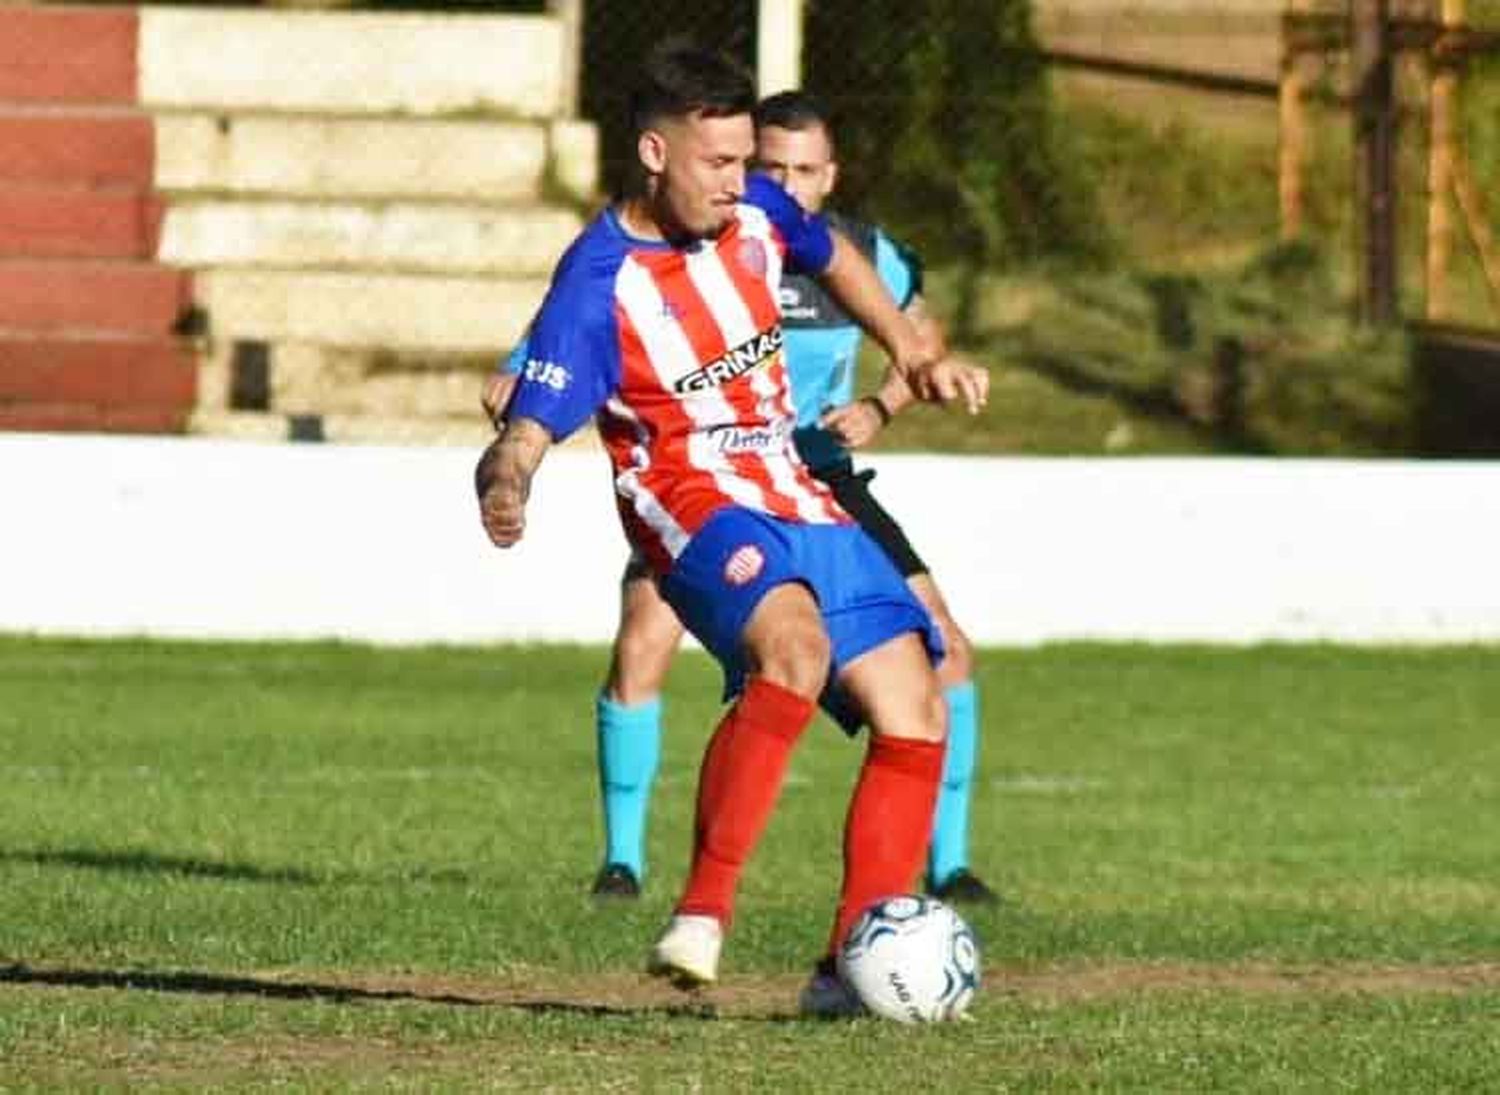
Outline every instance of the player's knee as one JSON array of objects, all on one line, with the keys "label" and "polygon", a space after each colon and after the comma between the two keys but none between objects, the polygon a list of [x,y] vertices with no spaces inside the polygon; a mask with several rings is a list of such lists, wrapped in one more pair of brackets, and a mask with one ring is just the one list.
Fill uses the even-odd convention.
[{"label": "player's knee", "polygon": [[870,726],[873,733],[891,738],[933,742],[943,742],[947,739],[948,716],[945,697],[935,678],[929,675],[925,684],[912,689],[909,693],[888,697],[870,712]]},{"label": "player's knee", "polygon": [[830,641],[820,626],[810,626],[801,622],[780,629],[758,643],[758,649],[752,651],[752,664],[759,675],[802,696],[814,698],[820,695],[827,681],[832,658]]},{"label": "player's knee", "polygon": [[945,696],[935,679],[933,683],[918,699],[915,709],[912,736],[920,740],[939,742],[946,740],[948,724],[948,711]]}]

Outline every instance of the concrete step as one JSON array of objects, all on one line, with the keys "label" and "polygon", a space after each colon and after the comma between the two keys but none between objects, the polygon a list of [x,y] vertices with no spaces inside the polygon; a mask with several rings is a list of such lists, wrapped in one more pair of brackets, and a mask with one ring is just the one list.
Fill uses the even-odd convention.
[{"label": "concrete step", "polygon": [[450,445],[472,447],[476,455],[495,433],[482,419],[471,416],[454,418],[334,414],[291,414],[276,412],[213,411],[200,409],[191,416],[186,427],[191,434],[252,441],[320,441],[339,443]]},{"label": "concrete step", "polygon": [[8,5],[0,8],[0,100],[50,102],[133,102],[137,83],[137,18],[134,8],[81,8]]},{"label": "concrete step", "polygon": [[482,112],[517,117],[553,117],[559,110],[564,39],[558,20],[538,15],[389,14],[364,12],[317,13],[219,8],[203,10],[159,6],[140,10],[139,99],[152,107],[250,109],[284,112],[427,115]]},{"label": "concrete step", "polygon": [[198,366],[192,346],[180,340],[168,338],[80,337],[64,333],[37,335],[0,331],[0,404],[148,406],[190,410],[196,403]]},{"label": "concrete step", "polygon": [[546,291],[545,279],[505,279],[238,269],[211,269],[196,274],[197,299],[204,310],[209,331],[216,341],[251,340],[399,350],[443,350],[494,353],[516,344]]},{"label": "concrete step", "polygon": [[[432,204],[184,200],[175,202],[167,214],[160,255],[164,261],[190,267],[255,266],[288,268],[373,268],[385,273],[415,272],[491,274],[501,276],[549,275],[558,257],[577,234],[583,219],[572,211],[554,208]],[[0,247],[5,243],[0,225]]]},{"label": "concrete step", "polygon": [[95,187],[126,186],[145,188],[152,187],[155,137],[153,119],[137,110],[77,110],[12,107],[0,107],[0,183]]},{"label": "concrete step", "polygon": [[144,259],[155,257],[165,204],[159,197],[138,191],[115,189],[107,191],[70,188],[14,187],[0,186],[0,257],[63,258],[79,257]]},{"label": "concrete step", "polygon": [[338,414],[355,416],[468,419],[485,424],[478,397],[485,379],[497,362],[498,353],[459,353],[440,351],[400,351],[321,346],[302,343],[229,343],[216,342],[201,364],[199,409],[261,409],[287,414]]},{"label": "concrete step", "polygon": [[178,434],[187,430],[192,408],[133,405],[22,403],[12,405],[0,404],[0,431],[156,434]]},{"label": "concrete step", "polygon": [[[193,414],[186,428],[192,434],[252,441],[318,441],[336,443],[410,445],[453,445],[472,449],[476,457],[495,435],[492,426],[471,416],[446,418],[361,415],[307,415],[201,410]],[[591,426],[569,437],[559,448],[588,451],[603,451],[596,432]]]},{"label": "concrete step", "polygon": [[175,433],[184,431],[196,403],[198,368],[192,346],[176,339],[0,332],[0,430],[98,432]]},{"label": "concrete step", "polygon": [[76,331],[166,335],[181,330],[191,314],[193,281],[188,273],[149,262],[85,260],[61,260],[49,261],[0,259],[0,329],[40,332]]},{"label": "concrete step", "polygon": [[590,194],[597,176],[597,140],[593,127],[578,123],[541,124],[514,121],[293,117],[252,113],[231,115],[165,114],[156,117],[157,185],[170,191],[333,198],[414,198],[490,202],[536,201],[543,195],[549,175]]}]

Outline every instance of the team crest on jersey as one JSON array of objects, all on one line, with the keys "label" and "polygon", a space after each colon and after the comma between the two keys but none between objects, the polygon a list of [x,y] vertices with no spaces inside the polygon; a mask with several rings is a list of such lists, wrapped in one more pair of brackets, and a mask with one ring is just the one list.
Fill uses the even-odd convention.
[{"label": "team crest on jersey", "polygon": [[739,257],[741,264],[758,277],[763,277],[767,270],[768,264],[765,246],[759,239],[745,239],[740,241],[739,248]]},{"label": "team crest on jersey", "polygon": [[724,570],[724,578],[731,586],[743,586],[758,576],[764,567],[765,559],[759,548],[752,544],[745,544],[734,551],[726,562]]},{"label": "team crest on jersey", "polygon": [[755,335],[729,350],[716,360],[678,379],[673,386],[678,393],[702,391],[717,385],[722,385],[772,360],[783,344],[783,333],[779,324]]}]

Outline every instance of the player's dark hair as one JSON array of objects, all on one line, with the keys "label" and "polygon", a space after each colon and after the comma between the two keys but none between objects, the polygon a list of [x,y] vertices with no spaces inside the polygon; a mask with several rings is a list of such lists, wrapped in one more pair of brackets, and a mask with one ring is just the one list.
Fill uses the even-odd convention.
[{"label": "player's dark hair", "polygon": [[767,125],[799,132],[821,125],[832,141],[832,127],[828,113],[821,101],[809,93],[801,90],[789,90],[774,94],[760,101],[754,112],[754,122],[757,129]]},{"label": "player's dark hair", "polygon": [[647,56],[630,101],[630,115],[634,131],[639,134],[664,118],[682,118],[697,114],[708,117],[723,117],[752,113],[757,103],[754,80],[746,69],[726,54],[705,47],[690,38],[675,35],[657,44]]}]

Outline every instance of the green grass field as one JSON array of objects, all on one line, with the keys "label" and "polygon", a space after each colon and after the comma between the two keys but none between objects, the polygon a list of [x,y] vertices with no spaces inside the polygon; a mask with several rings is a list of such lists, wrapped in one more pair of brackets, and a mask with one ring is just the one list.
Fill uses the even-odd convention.
[{"label": "green grass field", "polygon": [[836,884],[838,832],[859,749],[825,724],[806,738],[771,830],[747,876],[721,988],[693,998],[653,984],[638,971],[682,875],[698,751],[716,712],[716,674],[702,655],[685,655],[674,672],[646,898],[636,906],[596,906],[585,896],[599,844],[590,697],[605,664],[602,648],[515,647],[402,650],[329,645],[202,645],[0,639],[0,735],[5,792],[0,817],[0,1089],[224,1089],[799,1090],[1482,1091],[1500,1084],[1500,818],[1497,650],[1062,646],[982,655],[984,740],[974,828],[975,864],[1007,893],[1002,908],[971,915],[984,947],[985,981],[972,1023],[931,1029],[796,1020],[794,997],[824,934]]}]

